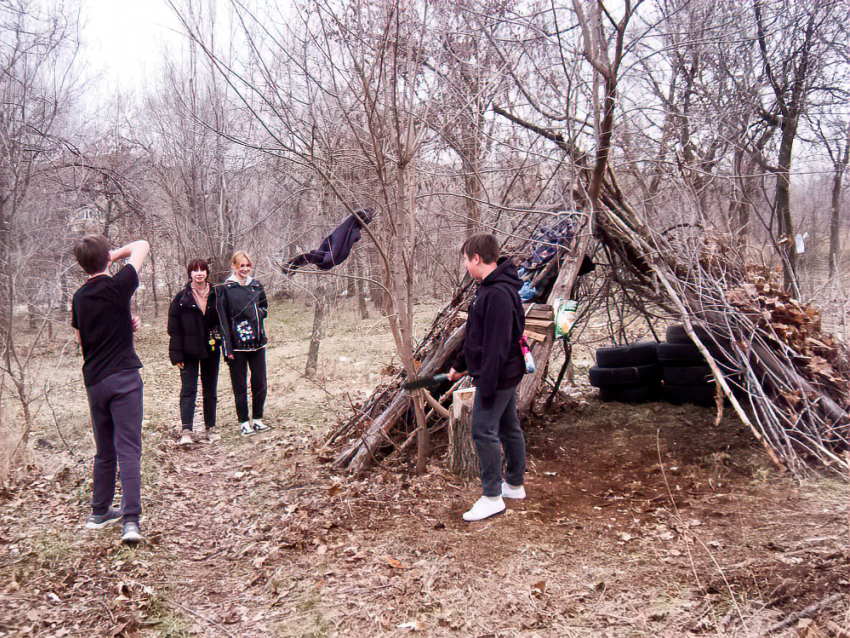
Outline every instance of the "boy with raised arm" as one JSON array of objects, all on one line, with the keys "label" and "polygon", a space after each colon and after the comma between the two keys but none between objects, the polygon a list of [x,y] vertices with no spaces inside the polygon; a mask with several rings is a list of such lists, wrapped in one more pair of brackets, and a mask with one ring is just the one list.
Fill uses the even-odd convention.
[{"label": "boy with raised arm", "polygon": [[[138,319],[131,315],[130,302],[139,284],[138,274],[150,250],[148,242],[141,239],[113,251],[105,237],[92,235],[82,239],[74,247],[75,257],[89,278],[74,294],[72,307],[72,326],[77,330],[84,360],[83,375],[89,403],[96,448],[93,470],[92,511],[85,525],[86,529],[99,529],[124,518],[122,542],[132,544],[140,542],[141,486],[140,472],[143,389],[139,369],[142,365],[134,350],[133,333],[139,326]],[[120,511],[113,507],[116,473],[119,464],[122,487],[122,505]],[[108,273],[111,262],[124,258],[127,262],[113,277]]]}]

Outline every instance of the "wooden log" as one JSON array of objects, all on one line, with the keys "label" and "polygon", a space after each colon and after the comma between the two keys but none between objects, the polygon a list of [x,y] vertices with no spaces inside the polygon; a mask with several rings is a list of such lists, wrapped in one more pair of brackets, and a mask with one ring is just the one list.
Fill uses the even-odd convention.
[{"label": "wooden log", "polygon": [[433,397],[427,390],[423,389],[422,393],[425,399],[428,404],[439,417],[444,418],[450,418],[450,414],[448,410]]},{"label": "wooden log", "polygon": [[588,221],[590,217],[584,217],[576,232],[577,241],[570,247],[561,264],[559,272],[548,302],[558,298],[567,299],[573,298],[572,291],[578,277],[578,273],[589,245],[592,234]]},{"label": "wooden log", "polygon": [[475,395],[475,388],[466,388],[454,392],[451,414],[449,425],[447,462],[449,470],[460,477],[467,479],[474,479],[480,474],[479,459],[472,440],[472,411]]},{"label": "wooden log", "polygon": [[535,363],[535,372],[524,377],[517,389],[517,408],[520,419],[530,410],[534,399],[537,395],[540,385],[545,377],[548,366],[549,357],[554,341],[554,329],[549,327],[544,341],[534,341],[529,344]]},{"label": "wooden log", "polygon": [[367,431],[361,439],[338,455],[334,460],[333,464],[338,467],[347,467],[354,472],[361,471],[370,465],[376,450],[390,440],[386,433],[410,407],[410,394],[405,391],[399,391],[391,403],[370,425]]},{"label": "wooden log", "polygon": [[[364,471],[373,463],[377,449],[390,442],[388,433],[395,425],[399,418],[406,414],[410,406],[411,396],[408,391],[398,388],[397,393],[390,405],[372,422],[363,437],[337,456],[333,462],[336,467],[347,468],[353,473],[358,474]],[[465,324],[452,331],[454,332],[426,357],[419,369],[419,376],[433,375],[444,366],[462,343],[465,330]]]}]

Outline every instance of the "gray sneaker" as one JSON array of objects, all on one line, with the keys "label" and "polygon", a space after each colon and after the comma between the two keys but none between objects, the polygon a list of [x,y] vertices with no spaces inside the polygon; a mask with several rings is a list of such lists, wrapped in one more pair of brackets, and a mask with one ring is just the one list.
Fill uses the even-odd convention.
[{"label": "gray sneaker", "polygon": [[127,544],[138,544],[142,539],[140,528],[138,523],[134,521],[125,521],[123,526],[122,543]]},{"label": "gray sneaker", "polygon": [[106,513],[98,515],[91,513],[85,525],[85,529],[101,529],[120,520],[123,516],[120,510],[110,507]]}]

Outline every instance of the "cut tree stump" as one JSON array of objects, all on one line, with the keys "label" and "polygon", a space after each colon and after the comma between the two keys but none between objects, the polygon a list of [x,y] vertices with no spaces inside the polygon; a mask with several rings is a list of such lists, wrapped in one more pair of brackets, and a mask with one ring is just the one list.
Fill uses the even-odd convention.
[{"label": "cut tree stump", "polygon": [[449,429],[448,453],[447,459],[449,470],[461,478],[474,479],[479,476],[479,459],[472,438],[472,411],[475,395],[475,388],[465,388],[454,392]]}]

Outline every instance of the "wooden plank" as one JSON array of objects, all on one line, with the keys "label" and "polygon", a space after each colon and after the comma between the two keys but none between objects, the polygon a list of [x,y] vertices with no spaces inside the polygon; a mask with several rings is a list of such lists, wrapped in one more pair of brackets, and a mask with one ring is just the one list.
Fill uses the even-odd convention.
[{"label": "wooden plank", "polygon": [[529,411],[547,370],[549,357],[554,340],[554,332],[550,329],[543,341],[537,341],[531,344],[531,350],[535,363],[535,372],[531,374],[526,374],[517,389],[517,407],[520,418]]},{"label": "wooden plank", "polygon": [[541,328],[547,328],[554,325],[554,320],[550,318],[549,320],[533,319],[527,317],[525,321],[525,326],[531,326]]},{"label": "wooden plank", "polygon": [[522,305],[524,305],[526,314],[536,312],[553,312],[553,306],[549,304],[533,303],[526,303]]}]

